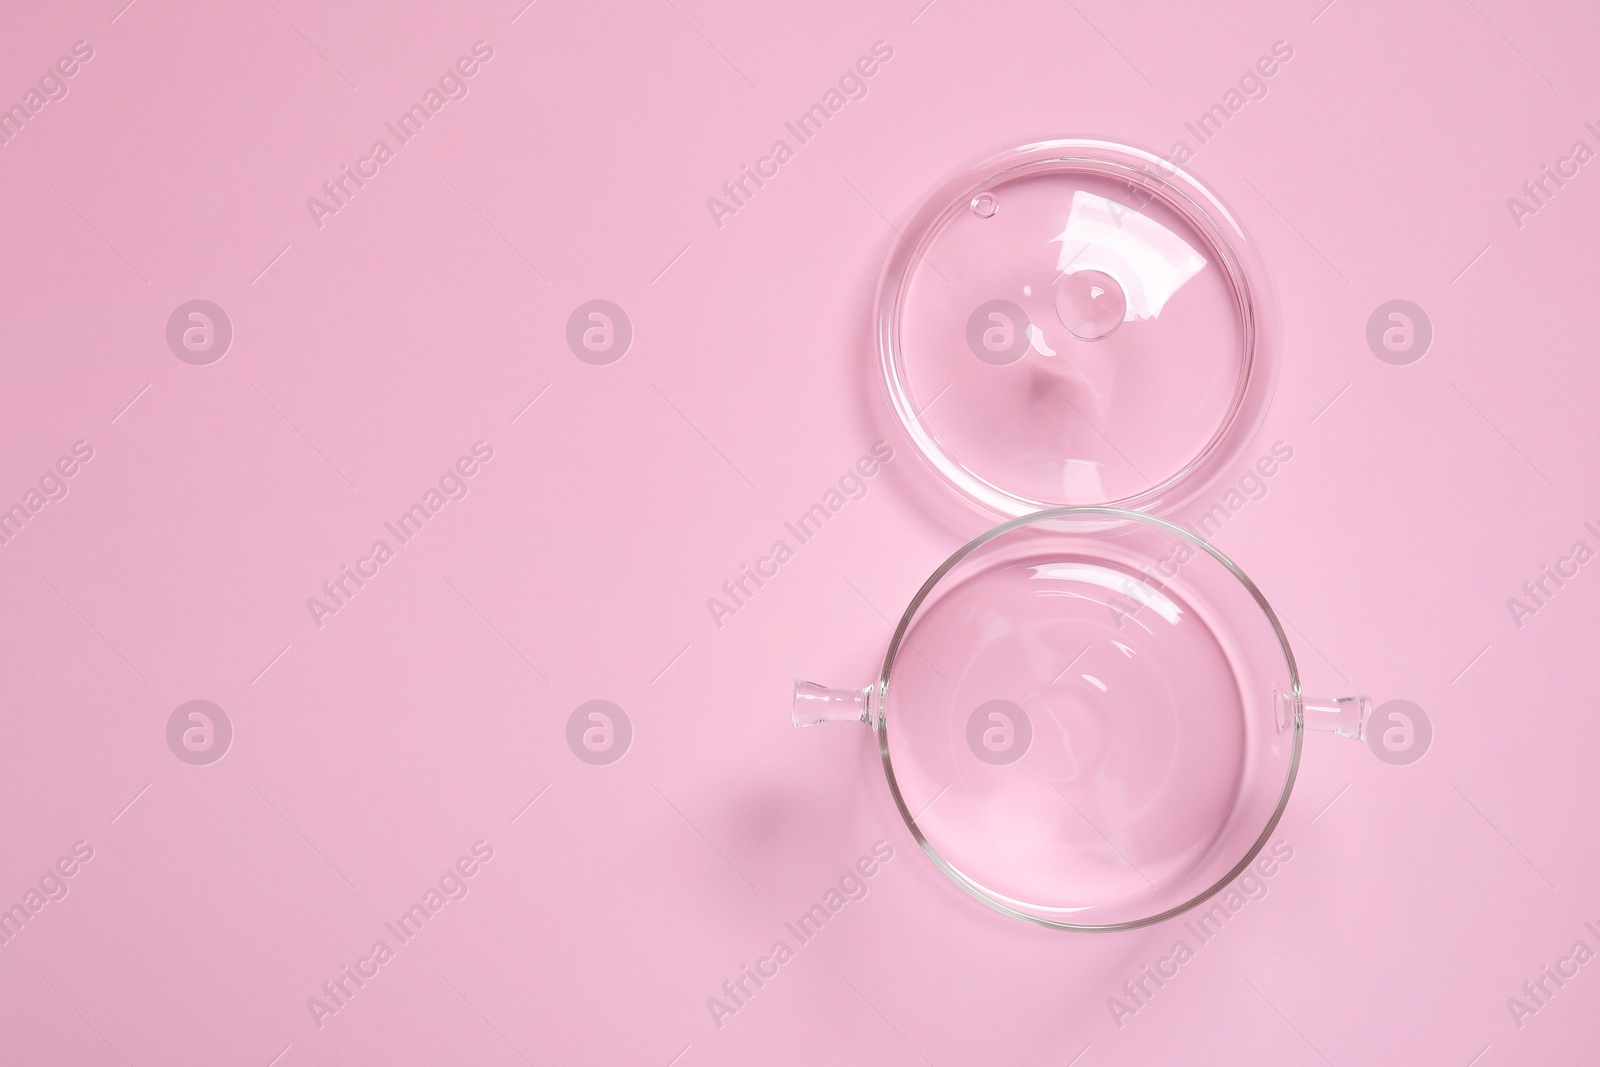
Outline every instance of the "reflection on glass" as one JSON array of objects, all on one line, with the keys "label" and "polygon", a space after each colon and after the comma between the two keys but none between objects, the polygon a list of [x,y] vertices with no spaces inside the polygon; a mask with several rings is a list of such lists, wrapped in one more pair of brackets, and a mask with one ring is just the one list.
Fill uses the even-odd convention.
[{"label": "reflection on glass", "polygon": [[1121,285],[1126,299],[1126,320],[1156,318],[1172,295],[1206,266],[1207,260],[1181,238],[1151,218],[1120,203],[1077,189],[1073,195],[1067,227],[1054,241],[1062,243],[1056,268],[1065,275],[1091,269],[1109,274]]},{"label": "reflection on glass", "polygon": [[1183,613],[1181,608],[1159,591],[1123,572],[1092,564],[1072,562],[1063,562],[1034,566],[1031,570],[1034,578],[1074,581],[1101,587],[1136,601],[1138,605],[1149,608],[1170,624],[1176,625]]}]

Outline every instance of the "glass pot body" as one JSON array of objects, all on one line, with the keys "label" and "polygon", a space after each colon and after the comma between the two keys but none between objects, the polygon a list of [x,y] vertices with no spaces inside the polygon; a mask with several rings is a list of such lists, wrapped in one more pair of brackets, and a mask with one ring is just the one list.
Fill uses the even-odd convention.
[{"label": "glass pot body", "polygon": [[964,891],[1005,914],[1050,927],[1084,930],[1122,929],[1160,921],[1204,901],[1242,871],[1267,841],[1290,796],[1307,727],[1363,739],[1369,706],[1366,697],[1303,700],[1292,648],[1268,602],[1239,568],[1208,543],[1158,517],[1112,508],[1058,508],[1014,519],[973,540],[950,557],[922,586],[898,623],[876,682],[862,689],[834,689],[797,681],[794,712],[797,727],[825,721],[860,721],[875,730],[892,800],[923,849]]}]

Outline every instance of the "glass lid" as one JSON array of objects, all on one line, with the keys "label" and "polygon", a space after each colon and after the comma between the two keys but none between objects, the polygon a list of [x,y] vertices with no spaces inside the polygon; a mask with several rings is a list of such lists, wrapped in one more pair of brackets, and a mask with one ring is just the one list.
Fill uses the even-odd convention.
[{"label": "glass lid", "polygon": [[1225,465],[1257,425],[1271,392],[1275,367],[1261,270],[1250,242],[1219,202],[1184,173],[1147,152],[1096,141],[1049,141],[1003,152],[949,178],[920,205],[887,263],[878,296],[878,337],[888,391],[897,414],[926,460],[969,499],[1008,518],[1052,507],[1105,505],[1167,513]]}]

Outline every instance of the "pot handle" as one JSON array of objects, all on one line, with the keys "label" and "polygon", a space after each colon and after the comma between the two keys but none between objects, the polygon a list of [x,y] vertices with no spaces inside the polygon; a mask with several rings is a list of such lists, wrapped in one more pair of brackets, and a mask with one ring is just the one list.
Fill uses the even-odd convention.
[{"label": "pot handle", "polygon": [[[1365,742],[1373,703],[1366,694],[1332,698],[1302,698],[1303,723],[1307,730],[1332,733],[1359,742]],[[1291,703],[1291,698],[1284,696],[1280,703],[1280,728],[1286,728],[1293,721],[1292,716],[1286,720],[1281,715],[1290,709],[1284,706]]]},{"label": "pot handle", "polygon": [[[871,725],[871,686],[858,689],[829,687],[810,681],[797,679],[794,686],[792,716],[794,727],[799,728],[826,722],[855,722]],[[1365,742],[1372,708],[1371,698],[1364,694],[1333,698],[1305,698],[1301,701],[1305,729],[1332,733],[1359,742]],[[1292,698],[1285,694],[1279,694],[1279,729],[1287,729],[1293,722]]]},{"label": "pot handle", "polygon": [[826,722],[856,722],[870,725],[870,686],[859,689],[826,687],[814,682],[797,679],[794,686],[792,718],[794,726],[798,728]]}]

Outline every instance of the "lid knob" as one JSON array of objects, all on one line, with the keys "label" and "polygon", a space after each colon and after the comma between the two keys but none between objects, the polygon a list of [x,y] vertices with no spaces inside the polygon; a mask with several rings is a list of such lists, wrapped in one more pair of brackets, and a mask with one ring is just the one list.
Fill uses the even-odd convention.
[{"label": "lid knob", "polygon": [[1111,335],[1125,319],[1127,308],[1126,294],[1119,283],[1109,274],[1095,269],[1084,269],[1064,275],[1056,284],[1056,311],[1063,325],[1074,337],[1084,341],[1096,341]]}]

